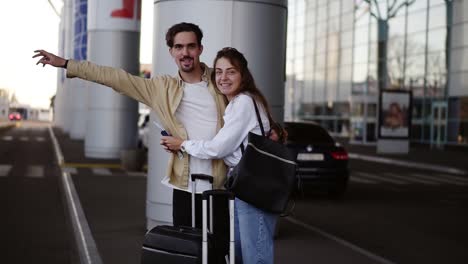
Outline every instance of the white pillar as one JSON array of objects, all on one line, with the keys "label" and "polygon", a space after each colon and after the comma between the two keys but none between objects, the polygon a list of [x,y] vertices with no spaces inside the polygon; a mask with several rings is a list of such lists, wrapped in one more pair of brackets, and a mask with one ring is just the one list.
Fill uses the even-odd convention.
[{"label": "white pillar", "polygon": [[[89,0],[88,5],[88,60],[98,64],[121,68],[132,74],[139,74],[139,68],[140,11],[139,13],[140,0],[125,1],[119,0],[109,0],[105,1],[95,0]],[[95,83],[89,83],[87,124],[85,140],[85,156],[96,158],[119,158],[121,149],[136,148],[137,133],[138,105],[136,101],[115,92],[111,89]],[[128,6],[129,1],[133,4]]]},{"label": "white pillar", "polygon": [[[88,82],[77,78],[75,78],[70,80],[71,93],[71,117],[70,138],[75,139],[84,139],[86,130],[87,104],[87,90]],[[73,26],[74,30],[73,35],[73,59],[78,60],[86,60],[87,56],[87,0],[74,0],[73,13]]]},{"label": "white pillar", "polygon": [[[64,27],[64,58],[71,58],[73,53],[72,54],[73,44],[73,27],[72,23],[73,19],[73,0],[64,0],[64,16],[65,20]],[[63,120],[62,118],[63,123],[62,127],[63,131],[68,133],[70,131],[71,121],[71,112],[70,101],[72,100],[70,92],[71,92],[71,79],[65,78],[62,86],[63,94],[62,106]]]},{"label": "white pillar", "polygon": [[[283,120],[285,69],[286,39],[287,0],[246,0],[238,1],[204,0],[194,1],[188,0],[182,1],[155,1],[154,10],[154,31],[153,74],[177,74],[177,68],[169,53],[165,41],[165,35],[168,28],[177,23],[188,22],[199,25],[205,35],[202,41],[204,48],[201,60],[211,66],[217,51],[226,46],[231,46],[236,48],[245,55],[257,84],[267,98],[274,115],[279,122]],[[147,228],[172,222],[172,190],[165,187],[160,183],[166,172],[167,154],[159,145],[159,132],[151,128],[149,147],[148,164],[149,164],[147,194]]]},{"label": "white pillar", "polygon": [[[55,126],[63,128],[64,120],[64,111],[63,107],[64,103],[64,94],[63,87],[66,73],[64,69],[60,68],[57,68],[58,73],[57,76],[57,88],[54,101],[54,114],[53,118]],[[58,54],[60,57],[64,57],[65,33],[65,9],[63,6],[61,12],[61,17],[59,27],[59,41]]]}]

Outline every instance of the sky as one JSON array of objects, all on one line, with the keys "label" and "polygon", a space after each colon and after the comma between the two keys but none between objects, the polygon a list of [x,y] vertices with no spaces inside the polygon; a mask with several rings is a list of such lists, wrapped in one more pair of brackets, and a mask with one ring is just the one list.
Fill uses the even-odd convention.
[{"label": "sky", "polygon": [[[47,0],[11,0],[0,2],[0,9],[2,13],[0,17],[0,50],[2,54],[0,61],[0,89],[6,89],[10,94],[14,93],[20,103],[39,108],[48,108],[50,104],[50,98],[56,93],[58,69],[48,66],[44,67],[36,65],[37,60],[32,58],[34,50],[41,49],[57,54],[58,48],[58,35],[60,19]],[[153,0],[142,0],[141,44],[140,49],[140,63],[149,64],[152,59],[152,38],[153,16]],[[51,0],[59,13],[63,4],[61,0]]]}]

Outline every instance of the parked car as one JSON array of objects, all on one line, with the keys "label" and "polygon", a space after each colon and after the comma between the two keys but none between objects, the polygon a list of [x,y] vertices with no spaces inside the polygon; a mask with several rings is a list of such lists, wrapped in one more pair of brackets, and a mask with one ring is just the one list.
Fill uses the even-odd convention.
[{"label": "parked car", "polygon": [[9,120],[12,121],[17,121],[22,119],[22,115],[18,112],[13,112],[9,114]]},{"label": "parked car", "polygon": [[149,128],[149,123],[150,115],[148,114],[141,114],[139,118],[138,125],[138,148],[148,150],[148,146]]},{"label": "parked car", "polygon": [[313,122],[285,122],[284,127],[288,133],[287,145],[291,150],[297,154],[296,160],[298,164],[297,175],[297,184],[299,191],[310,189],[319,189],[327,191],[331,197],[337,197],[341,196],[345,193],[347,186],[349,177],[348,158],[348,154],[345,148],[341,145],[321,126],[317,123]]}]

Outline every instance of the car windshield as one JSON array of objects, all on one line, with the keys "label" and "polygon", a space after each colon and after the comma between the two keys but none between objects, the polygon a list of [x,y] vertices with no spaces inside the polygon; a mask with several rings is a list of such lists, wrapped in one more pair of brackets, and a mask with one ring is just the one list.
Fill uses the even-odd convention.
[{"label": "car windshield", "polygon": [[312,124],[294,123],[285,123],[285,127],[288,132],[288,140],[295,143],[306,144],[313,144],[322,143],[333,144],[334,141],[325,129],[317,125]]}]

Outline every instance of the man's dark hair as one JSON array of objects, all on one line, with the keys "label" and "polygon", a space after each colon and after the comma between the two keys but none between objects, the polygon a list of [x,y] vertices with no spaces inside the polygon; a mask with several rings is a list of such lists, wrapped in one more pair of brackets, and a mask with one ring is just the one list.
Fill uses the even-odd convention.
[{"label": "man's dark hair", "polygon": [[192,32],[196,34],[197,40],[198,45],[201,46],[201,41],[203,37],[203,34],[200,28],[196,25],[192,23],[181,22],[183,23],[176,24],[169,28],[166,34],[166,43],[169,48],[172,48],[174,44],[174,39],[175,35],[181,32]]}]

